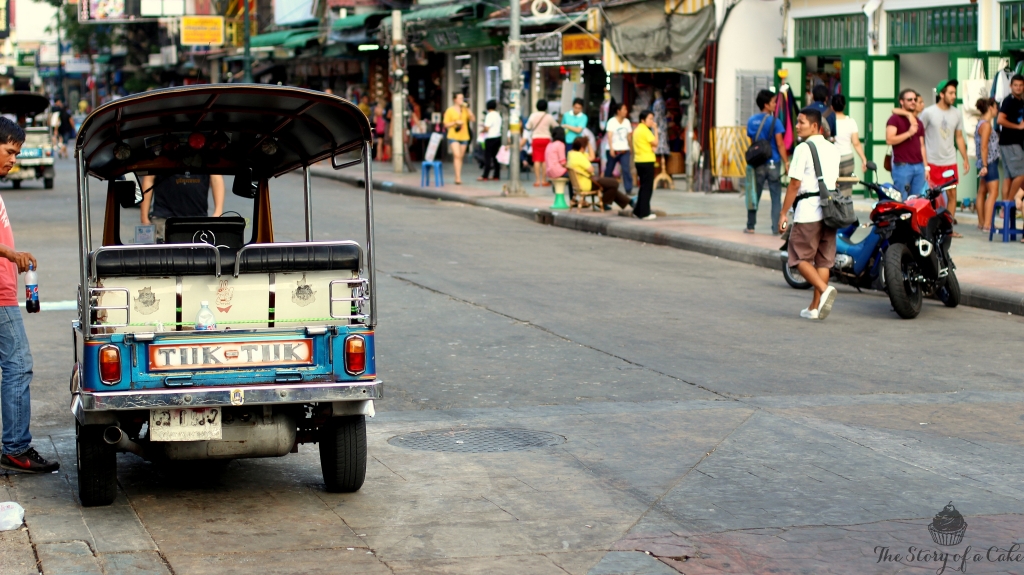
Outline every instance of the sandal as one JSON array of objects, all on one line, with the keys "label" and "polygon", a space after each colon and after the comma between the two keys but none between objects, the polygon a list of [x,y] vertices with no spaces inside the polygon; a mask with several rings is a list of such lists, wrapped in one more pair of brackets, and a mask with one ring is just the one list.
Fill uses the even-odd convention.
[{"label": "sandal", "polygon": [[955,238],[961,238],[965,237],[963,235],[959,233],[954,231],[952,234],[952,237]]},{"label": "sandal", "polygon": [[745,229],[744,228],[743,233],[749,234],[753,234],[756,232],[752,229]]}]

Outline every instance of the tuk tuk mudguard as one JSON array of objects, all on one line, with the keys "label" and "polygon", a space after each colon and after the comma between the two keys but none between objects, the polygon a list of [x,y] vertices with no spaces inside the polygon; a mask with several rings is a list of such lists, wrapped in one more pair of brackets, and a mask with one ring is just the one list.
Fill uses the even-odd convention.
[{"label": "tuk tuk mudguard", "polygon": [[[375,361],[376,294],[369,122],[354,104],[327,94],[290,87],[245,85],[217,85],[167,89],[121,99],[98,108],[83,122],[75,148],[79,197],[80,278],[79,317],[73,327],[75,355],[70,387],[72,412],[76,420],[80,495],[83,505],[108,505],[116,494],[116,451],[129,451],[151,459],[205,459],[282,456],[302,443],[318,443],[328,491],[355,491],[363,484],[366,450],[364,417],[374,415],[374,401],[384,396]],[[115,234],[93,248],[88,181],[90,175],[110,182],[125,174],[218,173],[266,180],[300,168],[304,171],[305,242],[274,243],[270,233],[235,250],[204,243],[123,246]],[[309,165],[328,159],[337,168],[363,163],[366,216],[365,241],[313,242]],[[152,412],[167,410],[216,410],[221,416],[221,439],[154,441],[148,426]],[[196,331],[189,320],[196,316],[199,300],[209,300],[217,310],[217,331]],[[359,160],[346,160],[341,154],[358,150]],[[270,205],[253,207],[267,218]],[[121,209],[116,202],[107,201],[107,211]]]}]

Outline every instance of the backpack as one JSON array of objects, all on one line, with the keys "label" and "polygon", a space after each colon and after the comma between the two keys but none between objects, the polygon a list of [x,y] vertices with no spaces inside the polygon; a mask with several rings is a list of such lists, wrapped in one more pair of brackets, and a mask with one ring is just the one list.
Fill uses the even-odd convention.
[{"label": "backpack", "polygon": [[768,162],[772,157],[772,148],[769,140],[765,139],[760,139],[760,133],[768,119],[772,118],[772,133],[770,137],[774,135],[774,118],[765,113],[760,125],[756,133],[753,141],[745,153],[745,158],[748,166],[756,168]]}]

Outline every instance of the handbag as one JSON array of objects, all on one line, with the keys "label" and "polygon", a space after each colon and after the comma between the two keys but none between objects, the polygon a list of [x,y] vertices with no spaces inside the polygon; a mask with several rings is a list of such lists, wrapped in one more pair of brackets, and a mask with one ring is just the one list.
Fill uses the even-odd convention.
[{"label": "handbag", "polygon": [[768,162],[772,156],[772,149],[769,141],[765,140],[759,139],[760,133],[769,117],[769,115],[765,114],[752,142],[746,151],[745,158],[748,166],[756,168]]},{"label": "handbag", "polygon": [[887,150],[886,154],[884,158],[883,166],[885,170],[891,173],[892,171],[892,159],[893,153],[891,145]]},{"label": "handbag", "polygon": [[810,149],[816,177],[818,182],[820,205],[822,212],[824,225],[834,229],[842,229],[858,223],[858,219],[855,213],[852,197],[844,196],[836,190],[829,190],[824,182],[819,159],[816,148],[812,142],[806,142]]},{"label": "handbag", "polygon": [[499,149],[496,156],[496,160],[499,164],[504,165],[509,165],[510,157],[510,148],[506,145],[502,145]]}]

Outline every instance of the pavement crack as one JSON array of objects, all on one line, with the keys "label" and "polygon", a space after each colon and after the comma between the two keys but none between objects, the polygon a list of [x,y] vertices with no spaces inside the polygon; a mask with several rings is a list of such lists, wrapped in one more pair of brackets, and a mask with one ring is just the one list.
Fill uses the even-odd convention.
[{"label": "pavement crack", "polygon": [[499,505],[492,500],[485,496],[481,496],[482,498],[490,503],[505,513],[511,516],[515,521],[519,521],[518,517],[517,517],[512,513],[500,505]]},{"label": "pavement crack", "polygon": [[372,458],[394,474],[399,477],[404,481],[407,481],[407,479],[375,456]]},{"label": "pavement crack", "polygon": [[594,346],[575,340],[529,320],[522,319],[494,309],[485,305],[465,299],[415,281],[378,269],[378,273],[430,292],[447,297],[455,301],[486,311],[522,325],[536,329],[565,341],[613,358],[628,364],[697,388],[727,400],[738,401],[738,399],[726,393],[714,390],[703,385],[689,381],[677,376],[645,365]]}]

